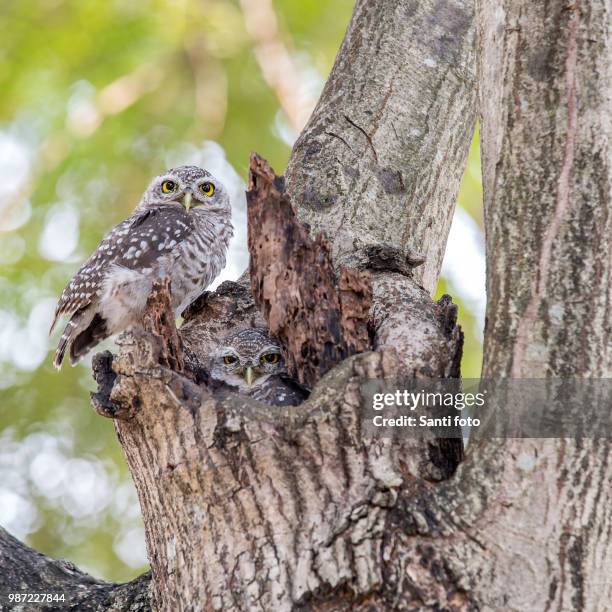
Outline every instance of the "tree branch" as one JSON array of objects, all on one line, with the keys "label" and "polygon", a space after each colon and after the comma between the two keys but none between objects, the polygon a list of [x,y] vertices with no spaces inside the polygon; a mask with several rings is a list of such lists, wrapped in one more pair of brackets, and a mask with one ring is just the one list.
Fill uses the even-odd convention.
[{"label": "tree branch", "polygon": [[357,267],[364,260],[364,251],[374,248],[391,248],[403,254],[402,259],[425,258],[425,263],[414,271],[414,277],[430,294],[434,294],[475,121],[476,105],[473,3],[469,0],[427,0],[413,3],[400,0],[358,0],[347,32],[319,102],[294,147],[286,173],[288,191],[297,208],[298,218],[309,225],[314,236],[323,231],[330,238],[335,265]]},{"label": "tree branch", "polygon": [[[80,570],[68,561],[51,559],[27,547],[0,527],[0,608],[18,611],[35,609],[40,610],[69,609],[87,612],[105,612],[109,610],[120,610],[124,612],[146,612],[150,611],[150,573],[145,574],[128,583],[122,584],[110,583],[95,579]],[[10,593],[29,594],[50,594],[64,595],[65,601],[39,605],[30,603],[10,604],[8,597]]]}]

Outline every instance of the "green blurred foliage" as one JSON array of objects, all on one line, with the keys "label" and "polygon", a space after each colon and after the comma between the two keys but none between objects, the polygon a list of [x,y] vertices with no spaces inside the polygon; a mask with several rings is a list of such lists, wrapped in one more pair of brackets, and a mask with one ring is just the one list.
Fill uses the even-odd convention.
[{"label": "green blurred foliage", "polygon": [[[219,142],[231,164],[244,179],[250,151],[261,151],[280,172],[290,154],[289,120],[279,108],[278,95],[263,77],[240,3],[232,0],[66,0],[4,0],[0,6],[0,175],[3,183],[0,187],[0,522],[41,552],[71,560],[98,577],[125,581],[142,571],[141,526],[135,494],[111,422],[96,416],[89,407],[90,376],[88,365],[53,371],[46,332],[54,300],[74,271],[110,227],[128,215],[149,180],[188,147],[200,147],[205,139]],[[331,67],[354,4],[348,0],[330,2],[275,0],[279,38],[289,51],[297,70],[316,95]],[[461,321],[466,330],[465,374],[478,375],[481,351],[477,328],[478,318],[462,302],[459,287],[442,279],[439,293],[450,291],[461,306]],[[480,223],[481,193],[477,143],[475,139],[459,199],[460,205]],[[76,225],[59,244],[53,242],[53,231]]]},{"label": "green blurred foliage", "polygon": [[[465,336],[464,349],[461,370],[463,378],[479,378],[481,371],[485,298],[484,291],[484,243],[482,235],[483,230],[482,185],[480,159],[479,130],[477,129],[473,138],[465,171],[458,196],[458,214],[465,210],[466,216],[456,214],[442,273],[435,296],[438,300],[443,294],[450,294],[459,306],[459,314],[458,319]],[[467,219],[469,226],[457,223],[458,217]]]}]

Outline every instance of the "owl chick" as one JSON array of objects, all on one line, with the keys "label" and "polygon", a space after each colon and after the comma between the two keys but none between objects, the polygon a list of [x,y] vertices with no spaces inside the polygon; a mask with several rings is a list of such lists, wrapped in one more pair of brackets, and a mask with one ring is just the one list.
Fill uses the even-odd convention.
[{"label": "owl chick", "polygon": [[283,406],[293,406],[302,403],[308,395],[307,391],[289,377],[279,345],[264,328],[247,328],[231,334],[223,339],[212,357],[210,367],[210,378],[212,383],[224,383],[238,392],[270,405]]},{"label": "owl chick", "polygon": [[195,166],[180,166],[153,179],[131,216],[113,228],[65,288],[59,300],[51,328],[51,332],[62,315],[71,317],[62,334],[53,363],[58,370],[68,348],[72,366],[102,340],[140,322],[154,281],[163,277],[170,277],[172,306],[179,315],[213,280],[225,265],[227,248],[233,233],[229,196],[223,185],[207,171]]}]

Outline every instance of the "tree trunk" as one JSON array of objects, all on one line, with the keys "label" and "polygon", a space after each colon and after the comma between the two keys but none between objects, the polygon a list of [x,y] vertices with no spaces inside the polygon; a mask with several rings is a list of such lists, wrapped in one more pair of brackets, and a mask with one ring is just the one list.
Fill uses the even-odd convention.
[{"label": "tree trunk", "polygon": [[[612,371],[612,211],[610,75],[612,4],[607,0],[538,3],[521,0],[481,1],[478,10],[482,123],[482,143],[487,243],[487,309],[483,377],[543,378],[548,377],[610,378]],[[490,482],[480,499],[490,501],[470,531],[480,542],[467,554],[470,582],[479,606],[510,610],[608,610],[612,599],[612,545],[610,440],[606,437],[595,440],[552,439],[491,441],[474,450],[470,464],[479,464],[482,481],[493,467],[497,473],[497,483]]]},{"label": "tree trunk", "polygon": [[517,1],[483,2],[480,10],[482,139],[488,264],[487,290],[488,302],[484,368],[486,376],[540,377],[549,376],[609,377],[612,368],[610,255],[612,228],[611,203],[611,75],[612,39],[610,35],[612,4],[609,0],[578,0],[574,2],[532,3]]},{"label": "tree trunk", "polygon": [[[457,441],[425,441],[363,438],[359,380],[401,375],[458,377],[462,335],[456,325],[456,308],[447,300],[432,304],[429,294],[435,284],[474,123],[473,18],[470,4],[429,2],[411,8],[396,0],[373,12],[367,2],[359,2],[331,78],[364,87],[361,59],[355,57],[355,41],[362,40],[360,52],[387,86],[372,87],[367,102],[372,117],[361,116],[358,90],[343,101],[329,84],[292,156],[287,183],[300,219],[310,222],[313,236],[325,228],[336,266],[348,265],[370,271],[373,295],[370,326],[376,352],[347,359],[320,380],[308,401],[294,409],[269,409],[242,397],[217,401],[205,389],[159,364],[161,346],[151,335],[136,333],[127,338],[106,383],[116,414],[116,426],[140,496],[152,569],[155,607],[161,609],[276,609],[374,606],[384,610],[393,599],[413,598],[403,578],[403,547],[385,534],[412,482],[435,482],[449,477],[458,463]],[[245,284],[225,283],[217,293],[205,296],[190,308],[181,334],[192,363],[202,363],[219,337],[240,326],[265,323]],[[334,106],[349,118],[345,126],[332,128],[349,146],[332,136],[319,151],[315,194],[301,191],[305,175],[313,176],[313,159],[301,161],[302,154],[316,146],[317,128]],[[361,219],[380,231],[350,245],[328,218],[317,219],[316,202],[335,215]],[[336,169],[360,166],[359,138],[364,138],[372,157],[360,170],[377,178],[376,188],[348,192]],[[424,291],[418,267],[424,259],[416,250],[425,251],[428,288]],[[256,256],[250,277],[269,280],[269,269],[259,269]],[[269,231],[272,243],[286,231],[279,219]],[[286,279],[279,274],[276,300],[292,293],[278,289]],[[382,218],[374,200],[384,204],[389,216]],[[297,324],[278,327],[297,334]],[[264,299],[274,300],[276,296],[262,288]],[[348,127],[356,133],[340,135]]]},{"label": "tree trunk", "polygon": [[309,224],[315,233],[322,231],[333,237],[332,254],[337,265],[361,265],[368,250],[385,245],[396,249],[409,261],[425,261],[413,276],[431,295],[435,291],[470,140],[473,134],[475,114],[473,1],[469,0],[381,0],[374,2],[358,0],[346,35],[333,68],[317,106],[294,147],[287,169],[288,189],[298,207],[299,218]]},{"label": "tree trunk", "polygon": [[[153,607],[160,610],[440,610],[603,610],[612,598],[608,567],[612,564],[610,444],[608,440],[478,440],[454,475],[458,452],[449,441],[421,441],[363,433],[363,380],[458,376],[462,337],[456,325],[456,308],[447,299],[431,303],[474,119],[473,18],[469,3],[449,0],[414,2],[360,0],[319,105],[295,147],[287,172],[287,189],[300,219],[327,236],[335,266],[370,272],[372,294],[369,326],[373,351],[349,357],[318,379],[307,401],[296,408],[269,408],[239,395],[219,400],[187,374],[202,363],[219,337],[240,326],[269,323],[275,297],[269,290],[254,293],[267,319],[263,318],[246,283],[224,283],[216,293],[204,295],[189,309],[179,339],[169,330],[162,291],[152,296],[147,328],[125,336],[118,356],[96,360],[100,391],[93,400],[100,413],[113,417],[140,497],[152,570]],[[610,147],[609,0],[541,4],[518,0],[496,0],[479,5],[481,99],[488,271],[484,373],[486,377],[608,376],[612,375],[611,320],[612,221]],[[285,349],[294,341],[291,317],[307,313],[277,308]],[[345,348],[341,297],[327,303],[326,320],[341,321],[336,346]],[[280,205],[265,220],[279,230],[288,219]],[[280,296],[293,280],[292,275],[276,275]],[[279,261],[294,261],[290,243],[278,251]],[[284,200],[281,182],[272,178],[278,202]],[[341,291],[332,274],[326,276],[330,292]],[[260,282],[263,257],[250,272]]]},{"label": "tree trunk", "polygon": [[[364,337],[356,331],[353,289],[368,295],[369,275],[343,269],[336,289],[333,273],[326,263],[326,242],[309,239],[287,209],[289,202],[277,189],[282,182],[253,158],[248,218],[261,220],[269,240],[252,240],[251,278],[256,299],[286,337],[285,349],[300,348],[293,358],[297,378],[314,386],[312,396],[297,408],[268,407],[241,395],[218,400],[210,391],[162,364],[169,364],[167,345],[175,345],[168,298],[161,284],[150,300],[153,328],[123,336],[123,349],[108,368],[109,359],[97,359],[97,377],[102,391],[95,400],[104,415],[113,417],[140,496],[152,569],[155,609],[185,609],[288,610],[302,605],[313,609],[335,604],[350,608],[365,603],[385,610],[390,599],[402,595],[403,587],[386,585],[383,549],[386,525],[400,495],[409,492],[404,478],[435,482],[452,476],[461,455],[461,440],[424,441],[362,434],[365,407],[360,381],[393,379],[408,369],[411,376],[457,376],[463,336],[456,326],[456,309],[447,298],[435,304],[411,278],[395,272],[374,271],[375,285],[386,289],[384,296],[374,294],[372,327],[378,350],[344,360],[320,379],[311,363],[332,366]],[[192,364],[202,365],[219,336],[253,321],[258,312],[246,286],[228,282],[191,308],[181,334]],[[298,308],[307,298],[312,273],[327,295],[309,309]],[[409,321],[410,329],[397,329],[398,321]],[[393,348],[384,341],[395,330]],[[412,331],[411,345],[402,344]],[[349,277],[353,282],[348,288],[342,283]],[[301,300],[291,299],[305,290]]]}]

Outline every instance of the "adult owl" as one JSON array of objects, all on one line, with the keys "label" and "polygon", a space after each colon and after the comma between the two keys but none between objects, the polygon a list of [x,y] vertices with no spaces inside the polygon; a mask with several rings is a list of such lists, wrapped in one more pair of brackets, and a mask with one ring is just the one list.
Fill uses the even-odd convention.
[{"label": "adult owl", "polygon": [[301,403],[308,397],[308,392],[288,376],[286,367],[279,344],[262,328],[246,328],[233,333],[225,337],[213,353],[210,365],[210,384],[214,387],[220,383],[228,386],[239,393],[268,404],[278,406],[293,406]]},{"label": "adult owl", "polygon": [[209,285],[225,265],[228,244],[233,233],[229,196],[223,185],[206,170],[193,166],[180,166],[153,179],[130,217],[113,228],[64,289],[56,309],[51,332],[62,314],[70,317],[60,340],[53,363],[58,370],[68,349],[72,366],[102,340],[140,322],[154,280],[168,276],[171,281],[172,305],[177,315]]}]

